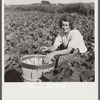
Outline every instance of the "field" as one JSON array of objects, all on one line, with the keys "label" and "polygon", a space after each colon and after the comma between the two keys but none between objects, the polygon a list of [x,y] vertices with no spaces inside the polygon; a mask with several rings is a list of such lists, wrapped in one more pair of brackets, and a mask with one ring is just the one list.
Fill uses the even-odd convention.
[{"label": "field", "polygon": [[58,25],[59,19],[61,15],[65,15],[69,16],[69,14],[73,15],[75,18],[74,26],[80,31],[84,38],[85,43],[88,49],[88,50],[82,57],[82,63],[80,64],[81,68],[81,81],[94,81],[95,76],[94,75],[95,71],[94,60],[95,59],[94,56],[95,48],[94,50],[95,42],[95,35],[96,33],[94,31],[94,8],[93,4],[70,4],[62,5],[64,4],[54,5],[46,5],[38,4],[34,4],[32,5],[28,5],[10,6],[5,6],[4,23],[4,34],[5,46],[4,50],[5,54],[5,73],[10,70],[14,69],[19,73],[21,74],[22,72],[20,64],[20,58],[25,55],[30,54],[37,54],[38,52],[38,48],[43,45],[44,45],[48,46],[53,44],[55,38],[60,31],[60,29]]}]

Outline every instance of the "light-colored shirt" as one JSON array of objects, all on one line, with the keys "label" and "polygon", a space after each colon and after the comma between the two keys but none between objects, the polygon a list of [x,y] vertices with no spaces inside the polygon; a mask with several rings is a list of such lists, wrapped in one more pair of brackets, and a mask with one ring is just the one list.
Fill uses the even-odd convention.
[{"label": "light-colored shirt", "polygon": [[84,42],[83,37],[80,32],[76,29],[73,30],[72,29],[68,35],[64,35],[62,38],[58,33],[58,35],[55,40],[54,45],[56,48],[60,46],[62,43],[65,48],[67,47],[71,47],[75,49],[79,49],[80,53],[83,53],[87,51],[87,49]]}]

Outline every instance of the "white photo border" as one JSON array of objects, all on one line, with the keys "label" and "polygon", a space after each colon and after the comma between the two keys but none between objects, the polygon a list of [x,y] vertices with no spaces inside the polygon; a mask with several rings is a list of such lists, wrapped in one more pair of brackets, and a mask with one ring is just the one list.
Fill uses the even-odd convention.
[{"label": "white photo border", "polygon": [[4,80],[4,48],[4,1],[2,0],[2,69],[2,100],[23,100],[21,99],[28,100],[26,99],[35,100],[33,99],[40,100],[48,100],[46,99],[52,100],[56,100],[54,99],[61,100],[67,100],[65,99],[74,100],[98,100],[98,0],[95,0],[95,34],[96,32],[95,37],[95,82],[67,82],[67,84],[63,82],[61,83],[44,82],[38,83],[37,82],[31,83],[13,83],[5,83]]}]

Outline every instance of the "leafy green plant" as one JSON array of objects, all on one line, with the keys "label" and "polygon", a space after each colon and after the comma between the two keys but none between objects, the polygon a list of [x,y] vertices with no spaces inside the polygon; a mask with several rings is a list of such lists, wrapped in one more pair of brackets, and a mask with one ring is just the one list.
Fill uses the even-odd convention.
[{"label": "leafy green plant", "polygon": [[[81,68],[84,68],[89,71],[80,74],[82,74],[81,76],[77,76],[75,73],[78,71],[76,69],[74,70],[75,72],[71,78],[63,79],[66,80],[71,80],[75,76],[77,80],[80,77],[82,81],[89,81],[89,78],[90,76],[94,77],[94,73],[91,72],[95,69],[94,66],[95,55],[94,52],[95,45],[93,44],[95,43],[94,38],[95,40],[94,33],[94,15],[93,6],[92,6],[88,4],[86,5],[80,4],[82,5],[76,4],[74,4],[74,6],[70,4],[68,5],[53,5],[54,8],[51,9],[47,8],[52,6],[48,5],[38,5],[19,6],[15,6],[13,10],[13,11],[7,8],[5,8],[9,10],[5,10],[5,32],[4,36],[5,42],[5,66],[5,71],[8,70],[13,69],[13,68],[21,72],[20,65],[20,58],[25,55],[28,54],[37,54],[38,52],[38,47],[45,45],[47,46],[52,45],[58,33],[60,33],[60,29],[58,25],[59,20],[60,16],[64,14],[67,16],[70,14],[74,16],[75,18],[74,26],[82,33],[85,43],[88,49],[87,53],[83,54],[81,58],[82,59]],[[88,78],[87,72],[92,73],[92,75],[91,76],[90,73]],[[33,7],[36,10],[32,11]],[[38,10],[42,8],[40,7],[43,7],[42,10]],[[86,11],[87,8],[88,10],[88,12],[84,12]],[[86,7],[89,5],[89,9]],[[81,13],[79,12],[84,11]],[[54,10],[55,8],[56,10],[56,11]],[[75,64],[71,65],[74,66],[74,65]],[[80,9],[77,8],[79,7]],[[87,14],[82,14],[85,13]],[[51,10],[51,14],[50,12]],[[53,14],[52,12],[53,10]]]}]

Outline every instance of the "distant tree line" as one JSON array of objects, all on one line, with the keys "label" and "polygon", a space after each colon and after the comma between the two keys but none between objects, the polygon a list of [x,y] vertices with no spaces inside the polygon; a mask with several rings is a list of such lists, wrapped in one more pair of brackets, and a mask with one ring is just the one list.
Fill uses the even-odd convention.
[{"label": "distant tree line", "polygon": [[67,4],[61,4],[55,5],[57,4],[52,4],[48,1],[41,1],[41,3],[34,4],[28,5],[15,5],[7,6],[6,4],[5,8],[5,12],[7,10],[12,10],[10,11],[15,10],[30,11],[39,11],[51,13],[77,13],[87,15],[93,15],[94,13],[94,3],[81,3]]},{"label": "distant tree line", "polygon": [[45,4],[49,5],[52,4],[48,1],[41,1],[41,4]]}]

